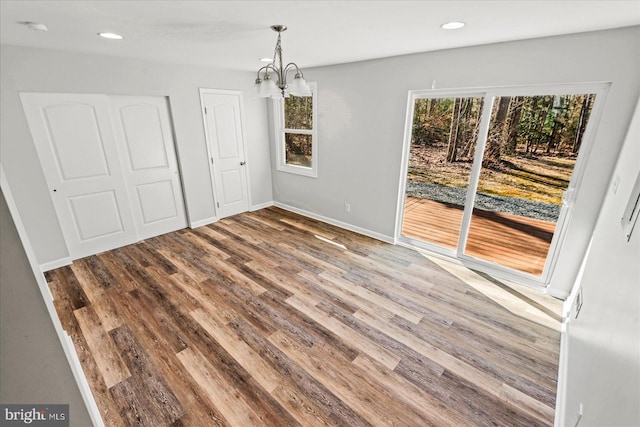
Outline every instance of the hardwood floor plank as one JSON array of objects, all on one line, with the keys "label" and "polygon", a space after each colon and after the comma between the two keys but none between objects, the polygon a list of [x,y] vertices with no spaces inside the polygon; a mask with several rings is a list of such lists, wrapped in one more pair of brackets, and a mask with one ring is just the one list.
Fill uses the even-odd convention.
[{"label": "hardwood floor plank", "polygon": [[[318,381],[331,390],[343,401],[374,426],[399,425],[411,426],[424,424],[424,415],[412,408],[395,399],[390,399],[390,393],[368,378],[347,360],[342,359],[341,356],[323,347],[320,343],[308,349],[280,330],[269,337],[270,341],[285,354],[313,375]],[[383,401],[392,402],[384,408],[379,403]]]},{"label": "hardwood floor plank", "polygon": [[323,421],[318,425],[325,424],[336,426],[371,426],[371,424],[355,412],[319,382],[307,371],[295,363],[272,343],[260,334],[256,334],[250,325],[242,319],[237,319],[229,324],[247,344],[257,352],[288,381],[280,386],[287,386],[296,396],[300,396],[304,402],[302,406],[312,408],[306,411],[315,414],[313,418],[318,417]]},{"label": "hardwood floor plank", "polygon": [[[362,353],[367,355],[389,369],[395,369],[400,361],[407,359],[418,360],[422,369],[436,376],[440,376],[444,372],[444,368],[431,360],[424,357],[414,350],[392,337],[384,333],[355,317],[350,313],[346,312],[340,308],[326,301],[322,301],[316,308],[327,314],[330,319],[339,319],[342,323],[350,328],[352,335],[365,337]],[[370,350],[372,343],[374,349],[380,346],[383,350],[382,355],[378,355]],[[386,352],[391,353],[391,361],[387,363],[388,357]],[[344,339],[354,340],[348,336]]]},{"label": "hardwood floor plank", "polygon": [[91,271],[91,266],[87,263],[87,259],[82,259],[73,263],[70,267],[74,275],[85,294],[91,303],[97,303],[105,292],[105,289]]},{"label": "hardwood floor plank", "polygon": [[395,317],[391,322],[426,342],[446,352],[472,366],[497,378],[501,378],[504,382],[546,404],[553,406],[555,401],[555,393],[557,386],[556,382],[551,383],[546,381],[541,377],[531,378],[526,369],[521,369],[523,356],[514,354],[508,356],[501,352],[498,356],[493,347],[457,336],[448,329],[439,330],[431,325],[426,328],[414,325],[401,318]]},{"label": "hardwood floor plank", "polygon": [[153,426],[166,425],[153,411],[153,406],[146,393],[143,393],[137,385],[135,379],[129,378],[128,380],[118,383],[109,390],[114,401],[120,408],[119,415],[122,425],[133,426]]},{"label": "hardwood floor plank", "polygon": [[395,315],[393,312],[370,301],[352,292],[347,288],[335,284],[334,280],[326,279],[321,276],[317,276],[304,272],[298,274],[301,278],[322,288],[328,293],[334,295],[339,299],[344,301],[352,307],[350,311],[355,312],[361,310],[363,310],[382,318],[390,319]]},{"label": "hardwood floor plank", "polygon": [[477,274],[449,266],[410,249],[391,245],[273,207],[232,217],[195,229],[184,229],[80,260],[46,274],[60,322],[72,339],[106,426],[355,426],[388,425],[553,426],[559,347],[559,314],[538,323],[544,296],[530,298],[498,281],[476,279]]},{"label": "hardwood floor plank", "polygon": [[107,332],[124,325],[126,321],[123,317],[118,304],[114,300],[113,295],[117,294],[111,289],[107,289],[102,295],[100,299],[91,306],[94,310],[100,320],[105,331]]},{"label": "hardwood floor plank", "polygon": [[84,292],[70,266],[65,266],[51,273],[52,278],[56,281],[60,288],[64,290],[64,297],[68,302],[70,309],[75,310],[84,307],[91,303],[85,292]]},{"label": "hardwood floor plank", "polygon": [[[102,419],[106,426],[119,426],[124,425],[119,414],[120,409],[111,396],[89,346],[75,317],[71,306],[71,302],[63,286],[59,286],[58,280],[53,280],[48,283],[54,297],[54,303],[63,327],[72,340],[77,354],[85,373],[86,378],[99,409]],[[50,280],[57,277],[57,274],[49,275]],[[59,269],[56,273],[60,273]]]},{"label": "hardwood floor plank", "polygon": [[285,301],[293,307],[304,313],[326,328],[358,349],[363,353],[368,355],[390,369],[394,368],[400,360],[399,356],[381,346],[345,325],[335,318],[325,316],[324,313],[313,306],[295,296],[293,296]]},{"label": "hardwood floor plank", "polygon": [[296,276],[289,271],[285,272],[279,267],[274,269],[266,267],[258,263],[252,261],[244,265],[255,273],[263,278],[268,280],[277,286],[284,289],[294,295],[309,302],[314,305],[321,301],[323,296],[306,286],[298,284],[295,279],[291,278]]},{"label": "hardwood floor plank", "polygon": [[274,414],[268,418],[265,413],[255,411],[260,408],[254,402],[246,399],[236,385],[226,379],[215,366],[211,364],[207,358],[195,348],[191,347],[179,353],[178,357],[188,371],[203,389],[204,393],[210,400],[223,414],[231,426],[245,426],[276,425],[280,424],[293,426],[300,425],[290,415],[279,418]]},{"label": "hardwood floor plank", "polygon": [[[363,312],[356,312],[354,316],[368,323],[381,331],[393,336],[411,348],[459,376],[467,379],[491,395],[500,398],[503,393],[503,382],[446,352],[427,343],[398,327],[390,323],[383,322],[378,319]],[[515,396],[513,400],[531,407],[540,408],[546,406],[520,391],[513,389],[512,391]],[[546,407],[546,414],[553,414],[553,408]]]},{"label": "hardwood floor plank", "polygon": [[368,377],[372,378],[392,393],[396,394],[401,397],[404,402],[421,412],[424,423],[436,426],[455,425],[461,425],[465,424],[465,419],[449,406],[443,402],[419,388],[403,377],[395,374],[393,370],[388,369],[374,360],[365,355],[360,355],[353,362],[353,364],[368,373]]},{"label": "hardwood floor plank", "polygon": [[140,345],[145,348],[183,408],[188,408],[188,413],[179,418],[187,426],[220,426],[227,425],[221,413],[200,395],[200,389],[190,375],[183,371],[182,366],[175,354],[188,347],[186,340],[179,331],[179,327],[170,321],[162,310],[149,311],[148,307],[154,307],[154,303],[136,291],[131,293],[132,298],[124,298],[120,301],[122,305],[123,315],[127,320],[127,324],[140,341]]},{"label": "hardwood floor plank", "polygon": [[96,256],[91,256],[84,259],[84,260],[90,268],[93,275],[104,289],[108,289],[109,288],[117,283],[117,281],[106,267],[100,258]]},{"label": "hardwood floor plank", "polygon": [[116,287],[122,292],[127,292],[137,288],[139,284],[135,278],[122,266],[122,262],[115,256],[113,251],[105,252],[97,255],[102,261],[105,266],[110,272],[116,281]]},{"label": "hardwood floor plank", "polygon": [[319,276],[332,282],[337,286],[362,298],[408,320],[416,324],[422,319],[422,315],[396,302],[378,294],[347,279],[346,281],[344,277],[337,277],[327,272],[323,272]]},{"label": "hardwood floor plank", "polygon": [[121,358],[111,338],[104,329],[100,320],[94,310],[90,307],[84,307],[74,311],[78,324],[96,361],[97,366],[107,387],[109,388],[131,376],[129,369]]},{"label": "hardwood floor plank", "polygon": [[[131,382],[133,386],[140,389],[143,393],[135,393],[137,396],[143,395],[148,399],[144,408],[163,421],[148,425],[170,425],[185,413],[179,402],[158,371],[154,363],[145,350],[140,346],[129,328],[126,325],[113,330],[109,333],[128,369],[131,373]],[[124,398],[128,399],[132,393],[128,393]]]},{"label": "hardwood floor plank", "polygon": [[191,315],[211,336],[222,345],[241,366],[246,369],[267,392],[271,393],[282,381],[281,376],[274,370],[255,352],[243,341],[222,324],[212,318],[202,309],[191,311]]}]

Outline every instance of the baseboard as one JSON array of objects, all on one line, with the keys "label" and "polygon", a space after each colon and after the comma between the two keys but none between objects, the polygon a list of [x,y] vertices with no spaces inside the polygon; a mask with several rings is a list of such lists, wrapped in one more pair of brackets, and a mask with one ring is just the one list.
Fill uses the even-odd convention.
[{"label": "baseboard", "polygon": [[560,347],[558,371],[558,377],[556,397],[555,412],[554,426],[563,426],[566,410],[566,388],[568,368],[569,350],[568,345],[567,320],[563,322],[560,340]]},{"label": "baseboard", "polygon": [[66,257],[48,262],[39,265],[42,272],[50,271],[51,270],[65,266],[71,265],[72,261],[71,257]]},{"label": "baseboard", "polygon": [[267,202],[251,206],[250,209],[251,212],[274,206],[274,202],[272,201],[268,201],[270,202]]},{"label": "baseboard", "polygon": [[192,229],[207,225],[218,221],[218,217],[211,217],[202,220],[190,222],[189,227]]},{"label": "baseboard", "polygon": [[393,244],[395,239],[392,237],[350,224],[327,217],[311,212],[275,201],[273,205],[282,209],[286,210],[332,225],[363,235],[388,243]]}]

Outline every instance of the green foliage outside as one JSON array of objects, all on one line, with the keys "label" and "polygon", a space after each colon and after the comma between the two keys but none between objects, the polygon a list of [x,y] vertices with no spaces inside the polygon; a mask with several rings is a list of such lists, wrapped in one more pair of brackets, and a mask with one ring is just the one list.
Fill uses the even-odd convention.
[{"label": "green foliage outside", "polygon": [[308,167],[312,167],[312,136],[307,134],[296,133],[295,130],[313,130],[313,107],[312,96],[294,96],[292,95],[284,100],[285,147],[286,163],[301,166]]},{"label": "green foliage outside", "polygon": [[[562,192],[567,188],[595,97],[592,93],[573,95],[521,96],[496,98],[493,104],[478,191],[488,194],[510,197],[519,197],[543,202],[561,203]],[[441,99],[420,99],[415,102],[412,133],[412,143],[409,176],[410,180],[459,188],[467,187],[477,141],[483,105],[483,98],[445,98]]]}]

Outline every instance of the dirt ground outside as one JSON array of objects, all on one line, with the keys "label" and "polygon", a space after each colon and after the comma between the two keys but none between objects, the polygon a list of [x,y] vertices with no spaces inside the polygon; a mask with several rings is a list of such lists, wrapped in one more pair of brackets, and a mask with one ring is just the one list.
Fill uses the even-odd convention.
[{"label": "dirt ground outside", "polygon": [[[499,166],[493,169],[483,168],[478,188],[479,193],[510,198],[526,199],[535,202],[550,203],[560,205],[562,201],[562,195],[568,186],[575,163],[576,158],[544,155],[525,157],[520,154],[518,157],[504,156]],[[445,162],[446,146],[440,146],[436,145],[428,146],[412,144],[407,180],[425,184],[434,184],[442,186],[463,189],[467,188],[472,166],[472,160],[466,160],[455,162]]]}]

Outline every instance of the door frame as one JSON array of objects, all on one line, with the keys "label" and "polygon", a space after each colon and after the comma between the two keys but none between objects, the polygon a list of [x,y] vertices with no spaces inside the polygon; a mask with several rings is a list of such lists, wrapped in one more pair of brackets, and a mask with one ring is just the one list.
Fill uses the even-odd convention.
[{"label": "door frame", "polygon": [[213,163],[213,154],[207,124],[204,95],[208,94],[221,95],[230,95],[238,97],[239,103],[242,138],[242,147],[246,164],[244,169],[246,174],[246,187],[248,206],[249,211],[252,205],[250,186],[250,168],[249,155],[246,142],[245,117],[243,98],[243,92],[239,90],[216,89],[204,88],[199,88],[199,94],[204,133],[206,145],[208,167],[215,213],[212,219],[212,223],[220,220],[219,209],[217,203],[219,199],[216,193],[216,184]]},{"label": "door frame", "polygon": [[[605,82],[546,84],[443,89],[411,90],[408,93],[406,114],[394,236],[394,243],[426,250],[457,261],[469,268],[495,276],[543,289],[548,285],[556,265],[567,230],[574,213],[573,209],[576,197],[579,192],[593,145],[595,133],[599,123],[608,91],[612,84]],[[542,274],[537,276],[464,254],[482,163],[494,100],[502,96],[535,96],[573,94],[592,93],[596,95],[570,181],[563,197],[563,202]],[[454,250],[402,235],[402,225],[404,217],[404,205],[412,132],[415,101],[419,99],[467,97],[484,97],[483,109],[474,156],[474,161],[467,189],[467,194],[457,248]]]}]

